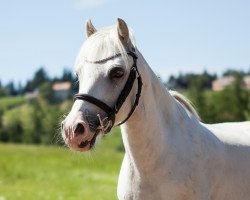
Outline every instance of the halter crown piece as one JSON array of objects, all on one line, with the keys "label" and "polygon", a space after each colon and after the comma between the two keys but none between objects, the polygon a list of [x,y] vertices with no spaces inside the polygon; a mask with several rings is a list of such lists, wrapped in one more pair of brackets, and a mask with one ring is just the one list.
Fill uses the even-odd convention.
[{"label": "halter crown piece", "polygon": [[[112,108],[102,101],[94,97],[87,94],[85,94],[79,93],[74,95],[74,101],[77,100],[82,100],[91,103],[100,108],[107,113],[108,116],[107,121],[108,119],[107,127],[105,127],[105,134],[109,132],[112,128],[114,126],[115,120],[115,116],[119,111],[129,94],[132,89],[135,79],[137,79],[138,86],[137,91],[136,98],[132,107],[127,117],[121,122],[116,125],[118,126],[124,123],[130,118],[139,102],[142,86],[143,85],[142,81],[141,76],[137,68],[137,59],[138,57],[134,51],[128,51],[127,53],[128,55],[133,57],[133,64],[130,70],[130,73],[124,87],[120,93],[115,104]],[[107,61],[120,56],[123,54],[119,53],[117,54],[101,60],[95,61],[86,61],[86,62],[95,64],[99,64]]]}]

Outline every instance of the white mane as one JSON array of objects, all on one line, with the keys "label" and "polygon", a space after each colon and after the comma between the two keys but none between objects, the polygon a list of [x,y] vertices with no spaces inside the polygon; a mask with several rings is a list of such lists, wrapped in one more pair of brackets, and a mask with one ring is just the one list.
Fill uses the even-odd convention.
[{"label": "white mane", "polygon": [[169,91],[172,96],[182,105],[192,114],[199,120],[200,120],[200,118],[197,112],[194,107],[193,107],[191,102],[183,95],[179,93],[176,91]]},{"label": "white mane", "polygon": [[[117,30],[116,26],[110,26],[112,27],[108,27],[101,29],[89,37],[83,44],[76,59],[75,66],[76,71],[78,69],[83,65],[86,60],[89,61],[95,61],[103,59],[118,54],[116,53],[121,53],[125,63],[125,66],[128,67],[128,59],[127,50],[125,49],[118,36]],[[129,30],[130,40],[133,47],[136,48],[135,41],[134,36],[133,38],[132,30]]]}]

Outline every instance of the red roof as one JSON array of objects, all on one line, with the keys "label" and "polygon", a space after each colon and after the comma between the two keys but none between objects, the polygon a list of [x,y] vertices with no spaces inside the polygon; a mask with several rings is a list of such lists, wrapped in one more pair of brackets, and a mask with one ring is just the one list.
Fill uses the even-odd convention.
[{"label": "red roof", "polygon": [[61,82],[59,83],[54,83],[52,87],[54,91],[67,90],[69,90],[71,87],[71,83],[69,82]]}]

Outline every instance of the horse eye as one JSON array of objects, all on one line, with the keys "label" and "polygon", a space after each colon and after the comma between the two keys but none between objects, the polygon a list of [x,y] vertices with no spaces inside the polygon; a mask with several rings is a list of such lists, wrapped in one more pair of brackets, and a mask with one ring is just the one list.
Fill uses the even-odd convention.
[{"label": "horse eye", "polygon": [[111,69],[109,75],[110,78],[112,79],[121,78],[124,74],[124,69],[120,67],[115,67]]}]

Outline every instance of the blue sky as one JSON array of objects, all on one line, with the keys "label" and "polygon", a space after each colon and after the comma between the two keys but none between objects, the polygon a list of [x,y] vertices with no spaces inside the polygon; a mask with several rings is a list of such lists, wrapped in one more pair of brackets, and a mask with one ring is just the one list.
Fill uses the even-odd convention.
[{"label": "blue sky", "polygon": [[134,31],[138,47],[154,71],[165,79],[171,74],[190,72],[201,72],[205,69],[210,72],[220,73],[228,68],[250,70],[250,1],[242,0],[211,0],[207,1],[189,0],[164,0],[145,1],[135,0],[52,0],[35,1],[29,0],[0,0],[0,80],[5,83],[11,80],[24,83],[28,79],[32,77],[34,73],[40,66],[44,66],[51,76],[60,75],[64,67],[72,68],[78,51],[85,38],[84,24],[87,19],[91,18],[96,28],[115,24],[117,16],[123,18]]}]

